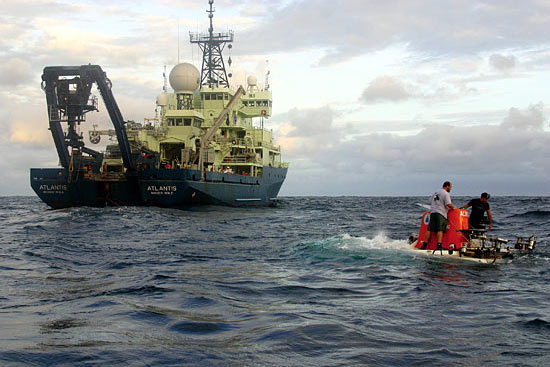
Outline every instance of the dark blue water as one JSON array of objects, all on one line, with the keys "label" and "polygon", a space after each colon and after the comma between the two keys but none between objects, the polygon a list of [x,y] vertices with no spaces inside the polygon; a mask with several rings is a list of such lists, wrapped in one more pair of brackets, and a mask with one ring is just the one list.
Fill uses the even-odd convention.
[{"label": "dark blue water", "polygon": [[[248,209],[217,207],[202,207],[185,210],[123,207],[50,210],[35,197],[0,197],[0,366],[329,366],[373,365],[384,366],[543,366],[550,365],[550,198],[497,197],[490,200],[495,220],[494,234],[505,237],[537,234],[537,254],[519,258],[507,265],[482,265],[436,260],[408,251],[406,238],[418,229],[423,208],[415,204],[427,198],[327,197],[283,198],[277,207]],[[462,205],[468,198],[454,198],[455,204]]]}]

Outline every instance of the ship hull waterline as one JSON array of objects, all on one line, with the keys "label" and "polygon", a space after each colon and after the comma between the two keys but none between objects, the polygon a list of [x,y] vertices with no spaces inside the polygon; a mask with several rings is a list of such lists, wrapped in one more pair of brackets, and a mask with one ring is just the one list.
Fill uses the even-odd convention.
[{"label": "ship hull waterline", "polygon": [[206,172],[205,179],[201,180],[201,171],[189,169],[151,169],[138,172],[133,176],[115,177],[107,175],[86,178],[83,174],[71,174],[64,168],[31,169],[30,174],[31,186],[39,198],[54,209],[82,206],[100,207],[109,206],[139,206],[184,207],[194,205],[262,206],[273,205],[286,176],[287,168],[278,168],[263,166],[263,177],[245,176],[216,172]]}]

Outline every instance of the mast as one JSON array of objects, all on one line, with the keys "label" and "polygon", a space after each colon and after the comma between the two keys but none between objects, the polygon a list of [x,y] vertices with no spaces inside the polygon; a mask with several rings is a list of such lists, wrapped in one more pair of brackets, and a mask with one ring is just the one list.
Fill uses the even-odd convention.
[{"label": "mast", "polygon": [[218,32],[214,33],[213,24],[213,19],[215,10],[213,7],[214,0],[209,0],[210,7],[207,11],[210,22],[208,33],[189,33],[190,37],[190,42],[198,45],[203,55],[201,73],[201,86],[206,86],[210,88],[217,87],[229,87],[229,80],[222,54],[225,45],[229,43],[228,48],[232,47],[231,42],[233,42],[234,36],[233,31],[223,32],[225,33]]}]

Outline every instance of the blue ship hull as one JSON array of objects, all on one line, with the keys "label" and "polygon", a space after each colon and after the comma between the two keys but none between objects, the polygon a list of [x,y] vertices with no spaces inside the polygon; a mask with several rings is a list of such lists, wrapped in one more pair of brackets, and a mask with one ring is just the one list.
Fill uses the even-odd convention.
[{"label": "blue ship hull", "polygon": [[276,168],[264,166],[262,177],[244,176],[215,172],[206,172],[205,180],[201,180],[201,171],[189,169],[155,169],[139,171],[133,175],[113,177],[108,175],[88,177],[81,173],[71,174],[65,168],[31,169],[30,176],[31,186],[36,193],[46,204],[55,209],[79,206],[96,206],[94,207],[133,205],[144,206],[181,207],[192,205],[208,204],[236,206],[263,206],[273,204],[286,176],[287,168]]}]

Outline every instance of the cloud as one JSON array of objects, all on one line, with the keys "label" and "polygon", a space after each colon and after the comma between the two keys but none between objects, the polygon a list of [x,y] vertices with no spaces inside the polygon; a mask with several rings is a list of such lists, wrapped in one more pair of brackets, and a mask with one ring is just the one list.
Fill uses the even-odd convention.
[{"label": "cloud", "polygon": [[20,58],[13,58],[6,60],[0,64],[0,84],[7,87],[11,87],[29,82],[32,78],[33,75],[31,65],[29,62]]},{"label": "cloud", "polygon": [[287,115],[288,122],[282,125],[279,131],[278,143],[286,148],[289,154],[296,157],[304,156],[317,155],[327,151],[327,149],[332,149],[334,145],[339,143],[341,136],[339,129],[334,126],[333,122],[334,112],[329,106],[311,109],[301,109],[295,108],[290,110]]},{"label": "cloud", "polygon": [[[369,133],[350,137],[343,134],[331,134],[339,129],[327,107],[292,112],[300,119],[289,118],[289,124],[297,129],[290,134],[279,131],[283,138],[280,142],[285,159],[291,162],[290,184],[296,188],[307,187],[319,194],[335,195],[344,190],[342,186],[332,188],[319,186],[316,181],[328,182],[322,177],[347,177],[345,186],[349,193],[364,195],[388,194],[392,192],[411,194],[422,192],[421,186],[404,186],[394,185],[405,177],[407,181],[420,183],[430,179],[441,181],[445,178],[460,180],[462,187],[477,191],[491,182],[493,192],[512,193],[514,189],[520,190],[521,186],[511,186],[511,182],[520,185],[521,179],[529,178],[524,190],[543,190],[550,177],[550,133],[543,130],[543,105],[539,103],[523,109],[511,108],[498,125],[454,126],[435,124],[426,126],[419,132],[413,135],[401,136],[389,133]],[[313,121],[319,115],[328,115],[326,125],[331,127],[324,134],[297,134],[298,124],[304,121]],[[287,140],[292,134],[292,144],[288,147]],[[360,184],[369,182],[369,187]],[[298,167],[292,162],[298,162]]]},{"label": "cloud", "polygon": [[[112,34],[106,34],[98,30],[79,29],[52,19],[42,19],[37,22],[43,33],[43,37],[42,52],[48,54],[48,57],[55,55],[55,59],[62,60],[66,64],[88,64],[88,63],[119,67],[148,64],[150,60],[148,52],[143,52],[147,43],[133,37],[123,37]],[[81,41],[86,39],[86,43]]]},{"label": "cloud", "polygon": [[529,106],[524,112],[516,108],[511,108],[501,124],[501,127],[505,129],[516,130],[541,131],[545,121],[543,114],[544,107],[542,102],[538,103],[539,104]]},{"label": "cloud", "polygon": [[77,4],[65,3],[63,1],[49,0],[2,0],[3,17],[25,18],[35,16],[65,16],[68,14],[75,14],[82,10],[82,6]]},{"label": "cloud", "polygon": [[463,55],[507,48],[537,46],[548,43],[546,30],[550,24],[550,18],[535,17],[531,14],[546,14],[547,8],[543,1],[529,0],[520,2],[506,1],[496,3],[489,1],[463,1],[447,2],[442,7],[439,0],[428,0],[412,2],[408,0],[385,2],[374,0],[305,0],[290,2],[257,20],[256,26],[246,30],[242,37],[250,42],[241,46],[237,52],[276,53],[321,48],[327,52],[318,64],[328,64],[343,61],[368,52],[398,43],[407,44],[411,48],[432,56],[451,55]]},{"label": "cloud", "polygon": [[[535,176],[534,182],[543,183],[548,165],[548,135],[543,104],[520,108],[508,108],[544,99],[541,84],[547,77],[550,44],[545,34],[550,23],[548,2],[537,0],[492,2],[488,0],[447,2],[443,8],[438,0],[380,2],[373,0],[216,0],[215,26],[217,30],[235,29],[236,44],[232,50],[234,81],[243,80],[255,68],[259,76],[267,58],[273,63],[274,119],[279,120],[277,136],[284,155],[292,164],[286,186],[302,194],[388,193],[403,192],[404,188],[394,183],[406,179],[408,194],[428,179],[461,174],[475,184],[491,178],[497,186]],[[19,172],[11,178],[28,180],[28,166],[55,166],[55,150],[47,128],[45,97],[40,88],[40,72],[45,65],[100,64],[113,82],[113,90],[125,119],[141,121],[143,117],[154,117],[154,99],[161,90],[163,65],[173,66],[177,58],[177,23],[180,16],[181,44],[187,45],[187,31],[207,29],[206,4],[190,0],[157,0],[153,3],[123,1],[71,2],[64,0],[4,0],[0,17],[0,128],[4,155],[14,162],[3,163],[2,171]],[[104,106],[99,114],[90,114],[82,132],[93,124],[111,128]],[[180,60],[199,60],[195,48],[182,47]],[[376,102],[407,102],[406,106],[395,105],[390,109]],[[364,104],[369,104],[369,121],[362,114]],[[322,106],[318,108],[292,108],[292,106]],[[518,193],[525,192],[520,184]]]},{"label": "cloud", "polygon": [[516,57],[512,55],[505,56],[500,54],[494,54],[490,56],[489,61],[490,65],[494,68],[500,71],[507,71],[515,68],[517,63]]},{"label": "cloud", "polygon": [[333,133],[333,128],[332,124],[333,118],[333,111],[327,106],[319,108],[305,110],[301,110],[297,108],[290,110],[288,114],[290,121],[295,128],[290,134],[290,136],[297,136],[301,137],[312,136],[322,136]]},{"label": "cloud", "polygon": [[387,101],[396,101],[405,100],[411,97],[411,94],[406,90],[404,85],[398,80],[389,76],[382,76],[373,80],[363,93],[361,97],[361,100],[366,103],[371,103]]},{"label": "cloud", "polygon": [[28,106],[24,107],[20,105],[20,110],[13,112],[11,118],[7,119],[7,124],[9,127],[9,140],[13,143],[18,143],[18,145],[27,145],[31,147],[44,146],[52,146],[52,136],[48,129],[48,123],[46,109],[42,106]]}]

